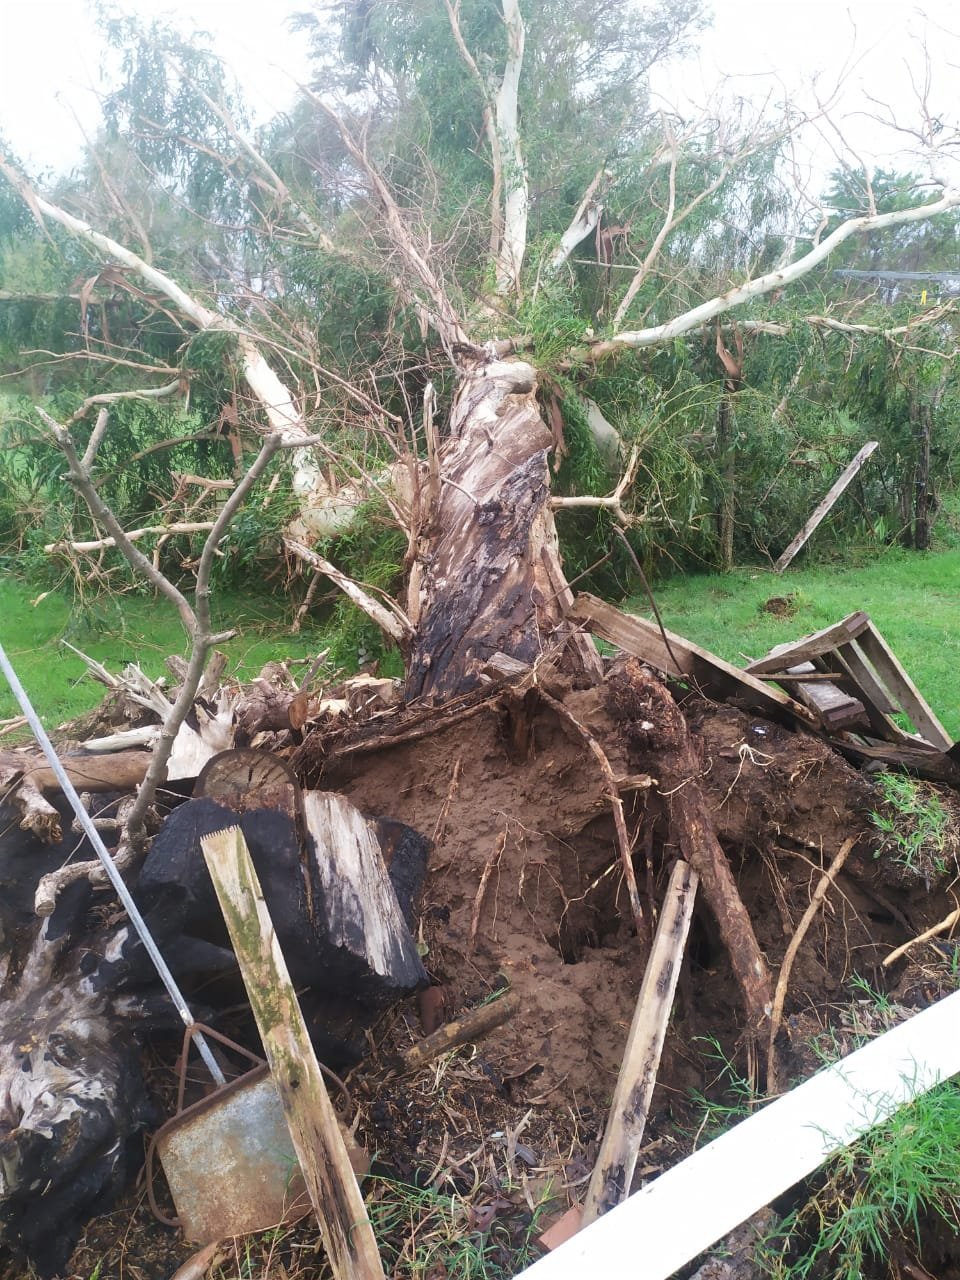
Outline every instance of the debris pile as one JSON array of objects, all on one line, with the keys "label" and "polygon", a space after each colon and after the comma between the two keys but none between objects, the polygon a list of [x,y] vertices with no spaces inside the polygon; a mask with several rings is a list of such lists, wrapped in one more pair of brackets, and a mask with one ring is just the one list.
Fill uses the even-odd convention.
[{"label": "debris pile", "polygon": [[[805,1011],[837,1003],[852,972],[903,982],[914,955],[950,933],[949,903],[914,886],[893,893],[883,882],[867,815],[878,803],[871,778],[843,760],[910,768],[949,790],[959,778],[952,742],[864,613],[772,652],[741,670],[659,626],[580,594],[568,616],[619,649],[600,681],[570,678],[548,656],[532,667],[497,653],[478,666],[473,689],[435,704],[402,702],[398,684],[373,676],[296,682],[279,664],[240,688],[215,663],[184,726],[150,817],[150,851],[129,850],[125,871],[146,920],[204,1024],[267,1060],[288,1122],[307,1077],[283,1066],[312,1059],[348,1077],[361,1139],[391,1177],[464,1192],[471,1168],[501,1217],[585,1203],[588,1221],[683,1153],[691,1138],[689,1091],[709,1087],[696,1037],[712,1037],[759,1093],[813,1069]],[[143,1135],[177,1110],[169,1086],[180,1045],[177,1021],[128,922],[116,914],[41,755],[25,748],[2,753],[0,1058],[1,1244],[54,1275],[83,1227],[125,1187],[142,1159]],[[171,691],[132,668],[110,682],[110,706],[80,741],[61,741],[62,761],[110,845],[121,841],[124,803],[143,779]],[[324,1220],[339,1274],[375,1274],[370,1242],[338,1237],[336,1220]],[[301,1131],[320,1115],[327,1142],[339,1143],[318,1072],[296,1104]],[[303,1169],[319,1217],[339,1194]],[[186,1103],[201,1101],[211,1082],[185,1069]],[[915,983],[904,1006],[921,1007],[942,989]],[[285,972],[264,967],[273,931]],[[291,1047],[300,1012],[313,1049]],[[568,1192],[545,1194],[561,1164]],[[185,1245],[171,1233],[168,1259],[183,1259]],[[217,1049],[227,1075],[248,1069]],[[255,897],[260,924],[241,926]],[[497,1158],[497,1133],[514,1134]]]}]

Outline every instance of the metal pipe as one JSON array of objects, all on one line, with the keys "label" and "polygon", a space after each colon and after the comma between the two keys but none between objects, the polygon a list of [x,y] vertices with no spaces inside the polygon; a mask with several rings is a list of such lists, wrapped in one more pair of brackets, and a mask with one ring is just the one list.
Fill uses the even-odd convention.
[{"label": "metal pipe", "polygon": [[[93,848],[155,967],[185,1026],[192,1029],[196,1023],[131,894],[93,822],[83,805],[40,721],[3,648],[0,643],[0,666],[29,724],[82,828]],[[195,1032],[192,1038],[205,1064],[218,1085],[225,1084],[225,1078],[202,1034]]]}]

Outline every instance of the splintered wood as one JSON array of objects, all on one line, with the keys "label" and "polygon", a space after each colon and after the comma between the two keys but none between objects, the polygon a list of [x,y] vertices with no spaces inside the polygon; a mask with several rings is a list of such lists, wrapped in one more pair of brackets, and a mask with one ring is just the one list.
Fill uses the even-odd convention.
[{"label": "splintered wood", "polygon": [[[745,670],[754,676],[777,679],[806,674],[830,675],[831,679],[818,684],[802,682],[796,689],[796,697],[815,710],[828,733],[854,728],[868,745],[873,740],[945,754],[954,744],[885,640],[866,614],[858,610],[832,626],[793,642],[774,647],[766,656],[750,664]],[[908,733],[891,717],[904,716],[913,726],[915,733]]]},{"label": "splintered wood", "polygon": [[673,868],[632,1022],[606,1128],[588,1190],[583,1213],[584,1226],[625,1199],[629,1193],[652,1096],[694,906],[699,876],[686,862],[678,861]]},{"label": "splintered wood", "polygon": [[308,1190],[321,1227],[330,1265],[336,1280],[383,1280],[383,1269],[369,1218],[276,936],[250,855],[238,827],[202,837],[202,849],[225,919]]}]

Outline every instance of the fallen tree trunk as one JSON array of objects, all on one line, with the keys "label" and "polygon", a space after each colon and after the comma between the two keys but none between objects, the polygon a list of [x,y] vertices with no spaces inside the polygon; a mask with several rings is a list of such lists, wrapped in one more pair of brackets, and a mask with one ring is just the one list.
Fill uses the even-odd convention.
[{"label": "fallen tree trunk", "polygon": [[468,690],[479,682],[479,669],[494,653],[502,652],[532,667],[547,651],[561,656],[561,666],[599,679],[603,672],[594,646],[564,616],[572,597],[563,573],[550,502],[547,455],[554,441],[536,402],[537,381],[533,366],[518,360],[497,360],[474,366],[460,381],[451,414],[447,441],[442,445],[438,492],[420,513],[419,550],[411,570],[407,614],[416,630],[410,644],[405,698],[443,698]]}]

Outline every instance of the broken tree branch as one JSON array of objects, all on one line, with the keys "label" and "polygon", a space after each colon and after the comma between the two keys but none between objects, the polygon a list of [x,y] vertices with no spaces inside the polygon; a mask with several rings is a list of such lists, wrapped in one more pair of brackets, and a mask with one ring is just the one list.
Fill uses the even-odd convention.
[{"label": "broken tree branch", "polygon": [[[214,527],[214,521],[200,521],[198,522],[176,522],[166,525],[149,526],[125,532],[124,537],[131,543],[144,537],[155,535],[161,535],[167,537],[175,535],[208,532]],[[117,546],[117,539],[112,536],[99,539],[84,541],[61,541],[44,545],[44,552],[51,555],[62,551],[81,552],[90,552]]]},{"label": "broken tree branch", "polygon": [[854,235],[881,230],[906,223],[923,221],[960,207],[960,188],[947,187],[939,198],[926,204],[882,214],[862,216],[848,219],[804,255],[785,266],[739,285],[684,312],[667,322],[636,331],[622,331],[609,339],[593,344],[586,353],[590,359],[598,359],[628,348],[643,348],[668,342],[749,301],[783,287],[804,276],[825,259],[841,244]]},{"label": "broken tree branch", "polygon": [[415,1044],[402,1055],[403,1068],[410,1071],[418,1069],[442,1054],[464,1044],[472,1042],[502,1024],[515,1015],[519,1008],[519,998],[511,991],[499,998],[482,1005],[445,1024],[435,1032]]},{"label": "broken tree branch", "polygon": [[339,570],[326,559],[294,539],[284,538],[284,545],[301,560],[328,577],[364,612],[388,635],[399,644],[405,644],[414,633],[414,629],[406,615],[394,602],[387,600],[386,604],[377,601],[361,586]]}]

